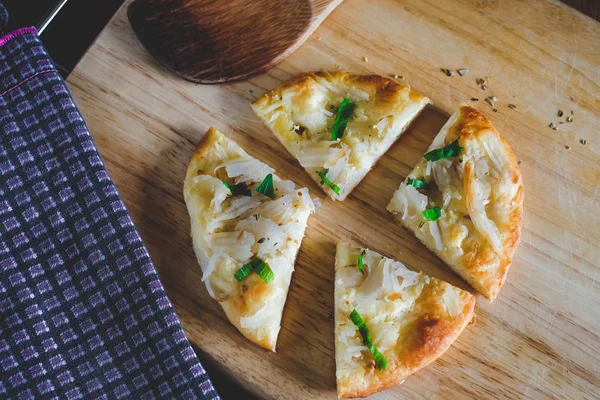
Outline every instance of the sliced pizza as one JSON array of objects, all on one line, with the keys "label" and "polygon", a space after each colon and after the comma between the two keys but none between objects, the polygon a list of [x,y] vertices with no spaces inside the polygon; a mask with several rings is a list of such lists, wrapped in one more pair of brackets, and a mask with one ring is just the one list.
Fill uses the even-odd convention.
[{"label": "sliced pizza", "polygon": [[371,169],[377,161],[402,134],[430,100],[406,86],[384,77],[375,75],[356,75],[344,72],[321,72],[303,74],[265,94],[253,103],[253,109],[279,140],[332,199],[343,200]]},{"label": "sliced pizza", "polygon": [[337,246],[335,273],[335,335],[337,391],[340,398],[364,397],[399,384],[404,379],[441,356],[457,338],[463,330],[474,318],[475,297],[469,293],[440,280],[407,269],[402,263],[385,257],[368,249],[356,248],[340,241]]},{"label": "sliced pizza", "polygon": [[512,150],[482,113],[471,106],[465,105],[451,117],[435,138],[428,151],[395,193],[388,208],[404,226],[413,231],[418,238],[478,291],[491,301],[495,299],[505,279],[520,236],[524,194],[520,172]]},{"label": "sliced pizza", "polygon": [[188,168],[184,186],[184,195],[191,221],[191,234],[195,251],[203,273],[203,280],[211,297],[220,303],[231,323],[235,326],[250,340],[267,349],[275,351],[278,333],[296,256],[303,238],[309,215],[315,210],[307,188],[297,189],[293,182],[279,179],[270,167],[248,155],[243,149],[211,127],[195,150]]}]

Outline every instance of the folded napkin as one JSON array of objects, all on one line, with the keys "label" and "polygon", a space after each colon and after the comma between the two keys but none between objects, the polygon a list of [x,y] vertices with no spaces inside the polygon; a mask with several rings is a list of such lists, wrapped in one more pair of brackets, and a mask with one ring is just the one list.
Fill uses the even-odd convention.
[{"label": "folded napkin", "polygon": [[[0,398],[19,399],[39,398],[48,399],[146,399],[163,398],[186,399],[217,399],[218,395],[186,338],[142,242],[93,142],[87,127],[67,88],[42,45],[33,27],[0,37]],[[6,20],[4,9],[0,3],[0,32]]]}]

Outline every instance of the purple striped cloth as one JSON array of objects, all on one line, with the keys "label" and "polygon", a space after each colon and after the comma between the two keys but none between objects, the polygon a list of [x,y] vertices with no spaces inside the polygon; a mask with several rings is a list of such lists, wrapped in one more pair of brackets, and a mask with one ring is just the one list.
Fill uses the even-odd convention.
[{"label": "purple striped cloth", "polygon": [[[0,399],[219,399],[214,388],[186,338],[143,244],[93,142],[87,127],[66,86],[43,47],[34,29],[28,28],[0,37]],[[6,20],[6,13],[0,2],[0,32]]]}]

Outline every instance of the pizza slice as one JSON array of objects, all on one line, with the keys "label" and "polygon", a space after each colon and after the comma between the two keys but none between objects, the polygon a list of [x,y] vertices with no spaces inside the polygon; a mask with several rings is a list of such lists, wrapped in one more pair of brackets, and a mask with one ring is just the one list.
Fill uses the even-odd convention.
[{"label": "pizza slice", "polygon": [[335,273],[335,330],[337,393],[340,398],[364,397],[397,385],[407,377],[440,357],[457,338],[462,331],[474,318],[475,297],[469,293],[440,280],[407,269],[402,263],[385,257],[368,249],[355,248],[341,241],[337,246]]},{"label": "pizza slice", "polygon": [[267,349],[274,351],[296,256],[303,238],[309,215],[315,210],[307,188],[297,189],[293,182],[279,179],[270,167],[250,156],[234,142],[211,127],[195,150],[188,168],[184,186],[184,195],[191,221],[191,234],[195,251],[203,273],[203,280],[211,297],[220,303],[231,323],[253,342]]},{"label": "pizza slice", "polygon": [[303,74],[265,94],[253,103],[253,109],[279,140],[332,199],[343,200],[371,169],[377,161],[402,134],[430,100],[426,97],[390,79],[375,75],[356,75],[344,72],[327,73],[322,71]]},{"label": "pizza slice", "polygon": [[495,298],[504,282],[520,236],[523,206],[523,186],[519,169],[512,150],[482,113],[471,106],[465,105],[451,117],[435,138],[428,151],[395,193],[387,209],[396,215],[401,224],[413,231],[418,238],[478,291],[491,301]]}]

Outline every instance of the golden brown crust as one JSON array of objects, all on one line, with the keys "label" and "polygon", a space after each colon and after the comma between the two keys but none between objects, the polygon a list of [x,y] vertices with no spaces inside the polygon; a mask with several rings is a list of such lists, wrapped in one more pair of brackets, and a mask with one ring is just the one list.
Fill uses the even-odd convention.
[{"label": "golden brown crust", "polygon": [[194,150],[194,152],[192,157],[192,161],[201,159],[208,151],[212,147],[216,145],[214,144],[219,143],[221,138],[221,134],[213,127],[209,127],[208,131],[206,133],[203,137],[197,144]]},{"label": "golden brown crust", "polygon": [[219,145],[223,140],[223,135],[213,127],[210,127],[204,136],[196,145],[187,170],[187,177],[194,176],[202,173],[212,175],[212,174],[205,170],[208,159],[212,158],[209,151]]},{"label": "golden brown crust", "polygon": [[395,386],[420,369],[425,367],[444,354],[464,329],[475,318],[474,309],[476,300],[474,296],[468,295],[464,303],[464,307],[458,319],[448,321],[435,315],[426,315],[416,321],[413,331],[412,339],[399,358],[405,357],[403,361],[398,363],[391,363],[385,371],[377,371],[373,367],[373,373],[378,373],[379,379],[368,386],[360,389],[345,390],[344,383],[338,382],[338,398],[363,398]]},{"label": "golden brown crust", "polygon": [[[504,238],[504,256],[500,261],[500,265],[494,278],[483,281],[476,281],[472,278],[470,283],[490,301],[494,300],[505,281],[507,273],[520,238],[522,222],[523,202],[523,189],[520,171],[512,149],[491,123],[480,111],[469,105],[463,105],[460,110],[460,116],[457,122],[449,133],[451,140],[460,137],[467,139],[472,136],[478,138],[483,134],[493,133],[497,139],[501,143],[510,162],[510,166],[508,175],[512,182],[519,185],[518,193],[514,200],[516,205],[510,216],[509,234]],[[479,250],[465,258],[464,268],[471,271],[480,271],[482,266],[487,265],[497,257],[493,250],[490,246]],[[465,179],[470,175],[465,172]]]},{"label": "golden brown crust", "polygon": [[[295,91],[301,91],[307,87],[317,78],[328,78],[332,81],[337,81],[349,84],[355,87],[368,90],[376,93],[380,101],[391,101],[396,94],[405,90],[410,90],[410,86],[397,83],[393,79],[377,75],[360,75],[342,71],[329,72],[322,70],[318,71],[303,73],[283,83],[274,89],[264,94],[253,103],[253,107],[264,108],[269,106],[275,96],[279,96],[284,92],[291,89]],[[421,101],[427,97],[415,91],[411,91],[411,100],[416,101]]]},{"label": "golden brown crust", "polygon": [[329,78],[329,80],[344,83],[369,92],[376,93],[376,101],[383,104],[388,105],[395,102],[399,94],[405,91],[409,91],[410,100],[417,102],[425,100],[430,103],[428,98],[420,93],[410,90],[410,86],[397,83],[392,79],[378,75],[359,75],[341,71],[329,72],[321,70],[312,72],[303,73],[283,83],[277,87],[258,98],[252,105],[257,110],[265,109],[272,104],[274,98],[279,98],[283,92],[290,90],[301,92],[309,87],[315,80],[315,78]]},{"label": "golden brown crust", "polygon": [[[411,90],[410,86],[400,84],[389,78],[377,75],[359,75],[341,71],[330,72],[320,71],[303,73],[284,83],[264,94],[252,104],[253,109],[262,119],[288,151],[293,154],[288,142],[292,140],[269,123],[269,107],[281,99],[284,93],[291,91],[308,101],[310,89],[322,78],[338,86],[347,86],[358,89],[370,94],[373,109],[381,111],[384,116],[398,114],[393,110],[398,104],[415,103],[420,104],[420,108],[411,116],[410,122],[419,115],[425,105],[430,103],[430,99],[415,91]],[[359,184],[362,179],[374,166],[378,160],[407,128],[408,122],[399,133],[393,134],[394,138],[379,151],[376,158],[367,168],[361,167],[361,173],[356,178],[344,183],[340,196],[336,196],[332,190],[320,184],[321,178],[314,173],[309,172],[309,176],[334,200],[344,200],[351,191]]]}]

